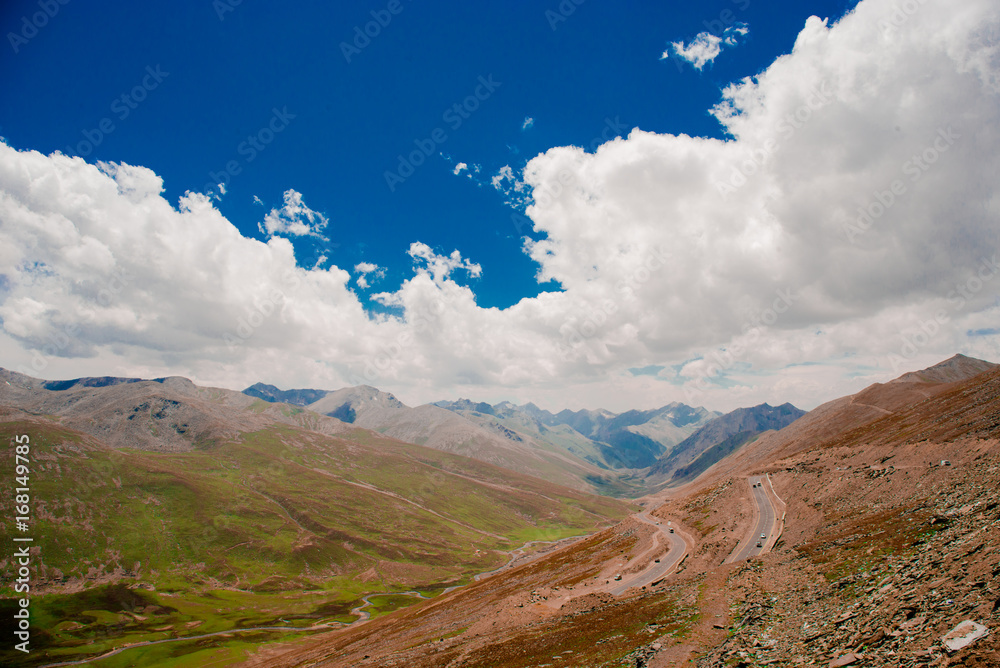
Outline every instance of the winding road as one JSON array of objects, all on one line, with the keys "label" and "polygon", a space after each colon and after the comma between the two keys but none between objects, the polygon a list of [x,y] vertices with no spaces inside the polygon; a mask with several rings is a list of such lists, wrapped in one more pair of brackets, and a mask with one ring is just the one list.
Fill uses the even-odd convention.
[{"label": "winding road", "polygon": [[342,624],[348,626],[360,622],[368,621],[371,614],[363,609],[373,604],[369,598],[381,596],[410,596],[425,600],[429,598],[421,592],[415,591],[408,591],[406,592],[379,592],[366,595],[362,598],[363,604],[352,609],[350,613],[358,616],[358,620],[349,624]]},{"label": "winding road", "polygon": [[[685,555],[687,548],[686,543],[679,533],[672,533],[670,527],[659,524],[657,520],[652,519],[649,514],[653,509],[648,509],[634,516],[639,521],[658,527],[670,546],[668,552],[660,558],[660,562],[651,561],[648,568],[635,576],[625,580],[619,585],[610,590],[611,595],[619,596],[630,588],[646,586],[664,577],[677,567]],[[652,548],[638,558],[642,559],[648,559],[661,549],[658,542]]]},{"label": "winding road", "polygon": [[[768,552],[773,544],[772,538],[776,531],[777,518],[775,509],[768,495],[764,486],[770,484],[766,478],[761,476],[753,476],[748,479],[752,487],[752,497],[756,506],[757,522],[752,526],[751,530],[738,545],[727,561],[732,562],[740,561]],[[762,534],[766,538],[761,538]],[[757,548],[759,542],[761,546]]]}]

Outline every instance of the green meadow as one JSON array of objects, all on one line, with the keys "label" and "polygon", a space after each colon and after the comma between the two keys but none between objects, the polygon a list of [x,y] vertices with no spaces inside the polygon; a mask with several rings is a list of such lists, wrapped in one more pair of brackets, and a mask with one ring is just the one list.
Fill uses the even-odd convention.
[{"label": "green meadow", "polygon": [[[580,493],[470,459],[389,439],[361,429],[339,439],[284,424],[242,434],[230,441],[201,443],[192,452],[164,453],[110,448],[91,437],[65,428],[50,419],[0,423],[0,438],[9,444],[18,433],[31,436],[30,470],[32,558],[31,655],[0,647],[0,664],[33,666],[100,655],[125,645],[178,638],[192,639],[134,647],[93,665],[223,665],[245,658],[245,648],[355,621],[351,611],[367,593],[417,590],[433,594],[504,564],[511,550],[530,540],[551,540],[586,533],[629,512],[622,502]],[[0,627],[11,637],[14,563],[8,553],[1,562]],[[418,601],[413,596],[374,596],[366,610],[374,617]],[[13,469],[13,449],[5,448],[5,469]],[[237,632],[264,626],[282,629]]]}]

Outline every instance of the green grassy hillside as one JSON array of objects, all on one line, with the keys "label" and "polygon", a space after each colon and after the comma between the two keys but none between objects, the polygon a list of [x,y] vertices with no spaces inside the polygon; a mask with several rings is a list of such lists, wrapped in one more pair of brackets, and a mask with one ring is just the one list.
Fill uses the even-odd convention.
[{"label": "green grassy hillside", "polygon": [[[55,420],[33,419],[0,423],[0,441],[9,445],[19,433],[31,438],[32,529],[36,545],[32,587],[48,593],[32,598],[32,654],[28,657],[0,654],[0,664],[36,665],[98,653],[129,643],[258,626],[307,627],[321,622],[352,621],[350,610],[366,592],[418,590],[431,594],[506,562],[506,552],[529,540],[554,539],[587,532],[627,513],[627,506],[612,499],[590,496],[463,457],[396,441],[360,429],[341,439],[282,424],[244,434],[236,441],[203,444],[189,453],[160,453],[107,447],[93,437],[61,427]],[[7,552],[0,563],[4,577],[0,585],[4,633],[11,617],[14,563]],[[151,653],[164,661],[185,642],[131,650],[99,662],[111,667],[128,655]],[[192,662],[240,638],[212,637],[190,645]],[[13,447],[4,447],[4,470],[13,470]],[[264,637],[289,631],[263,632]]]}]

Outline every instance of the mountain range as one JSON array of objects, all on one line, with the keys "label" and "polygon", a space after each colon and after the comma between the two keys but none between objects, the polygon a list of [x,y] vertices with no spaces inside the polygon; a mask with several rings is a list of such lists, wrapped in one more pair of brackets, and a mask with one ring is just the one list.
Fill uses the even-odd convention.
[{"label": "mountain range", "polygon": [[805,413],[790,404],[774,407],[764,404],[724,414],[675,402],[650,410],[632,410],[618,414],[603,409],[550,412],[530,403],[518,406],[510,402],[492,404],[462,399],[408,407],[390,394],[365,385],[333,391],[309,389],[281,390],[258,382],[243,393],[269,401],[293,402],[317,413],[333,417],[404,440],[462,454],[533,475],[550,476],[564,484],[599,493],[638,492],[688,480],[765,431],[782,429]]},{"label": "mountain range", "polygon": [[[1000,366],[958,355],[932,367],[824,404],[782,429],[765,431],[685,484],[647,501],[648,522],[636,516],[542,557],[459,590],[367,623],[302,641],[259,649],[244,665],[248,668],[295,668],[307,666],[526,667],[543,665],[667,667],[673,665],[726,666],[783,665],[863,666],[999,666],[1000,642],[995,630],[1000,622],[1000,492],[995,484],[1000,457]],[[619,576],[634,577],[667,553],[660,537],[665,524],[682,536],[686,548],[682,563],[664,577],[616,595],[611,593]],[[756,505],[764,498],[776,508],[760,555],[733,561],[740,545],[758,540]],[[732,429],[757,429],[767,424],[733,418]]]},{"label": "mountain range", "polygon": [[[995,544],[1000,538],[1000,496],[994,483],[1000,463],[1000,366],[961,355],[825,404],[805,414],[792,405],[744,407],[723,415],[677,403],[646,411],[547,411],[530,404],[448,401],[411,408],[375,387],[285,391],[259,384],[243,392],[199,386],[179,376],[150,380],[110,377],[47,381],[0,369],[0,439],[30,439],[33,653],[26,659],[0,647],[0,663],[33,666],[109,655],[144,665],[238,665],[254,650],[248,666],[355,665],[402,666],[668,665],[705,657],[704,665],[801,663],[895,665],[905,651],[944,666],[939,639],[950,630],[1000,622]],[[680,537],[684,556],[665,574],[612,594],[620,577],[635,578],[666,559],[667,535]],[[777,507],[758,556],[734,562],[740,544],[757,541],[760,493]],[[17,603],[10,578],[0,581],[0,630],[10,635]],[[14,572],[14,557],[0,555],[1,572]],[[3,463],[13,471],[15,448],[6,448]],[[646,509],[612,496],[639,496]],[[976,646],[1000,652],[995,639]]]},{"label": "mountain range", "polygon": [[692,479],[714,464],[765,432],[781,430],[802,417],[806,413],[788,403],[775,407],[765,403],[754,407],[737,409],[708,422],[675,447],[673,452],[657,461],[649,470],[647,477],[663,479],[674,482]]},{"label": "mountain range", "polygon": [[[527,542],[589,533],[628,514],[628,503],[579,491],[478,460],[403,441],[286,403],[270,403],[237,391],[202,387],[178,377],[153,380],[92,378],[52,383],[0,369],[0,439],[10,443],[28,441],[26,453],[31,501],[28,526],[37,549],[31,568],[32,622],[46,632],[36,634],[29,664],[7,646],[0,650],[0,665],[35,665],[82,652],[95,653],[129,640],[163,637],[168,629],[213,632],[236,628],[290,626],[290,630],[354,620],[349,611],[368,593],[416,590],[430,596],[507,562],[510,551]],[[0,581],[1,628],[8,633],[14,610],[13,579]],[[14,572],[16,560],[10,550],[0,557],[0,572]],[[5,470],[15,471],[14,447],[3,450]]]}]

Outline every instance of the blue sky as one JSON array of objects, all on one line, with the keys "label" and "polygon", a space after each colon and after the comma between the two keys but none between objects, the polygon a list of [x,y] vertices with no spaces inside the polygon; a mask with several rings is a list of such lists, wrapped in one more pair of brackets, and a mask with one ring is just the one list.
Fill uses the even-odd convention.
[{"label": "blue sky", "polygon": [[[849,8],[843,1],[766,3],[728,0],[699,4],[633,2],[535,3],[423,3],[400,0],[393,15],[387,2],[238,3],[207,1],[137,5],[133,3],[68,3],[14,55],[9,35],[0,65],[0,79],[18,95],[5,95],[0,103],[0,134],[15,148],[84,153],[87,159],[147,166],[164,178],[165,197],[174,202],[186,190],[202,191],[234,161],[238,169],[218,207],[244,234],[262,236],[256,226],[289,188],[300,192],[309,207],[328,216],[327,243],[314,239],[296,240],[303,265],[323,255],[343,268],[368,261],[388,270],[373,289],[394,289],[412,273],[406,249],[417,239],[444,253],[457,249],[484,268],[474,285],[479,305],[502,307],[559,285],[535,281],[536,266],[521,250],[521,237],[532,230],[511,220],[513,210],[489,180],[505,164],[518,171],[533,156],[555,146],[575,145],[589,148],[633,129],[721,137],[724,129],[707,112],[727,83],[757,73],[790,47],[808,15],[837,19]],[[700,32],[719,33],[739,23],[752,27],[746,39],[700,71],[677,58],[660,59],[671,41],[689,41]],[[384,175],[440,127],[447,137],[411,177],[390,191]],[[3,3],[2,34],[24,32],[23,18],[39,12],[38,1]],[[475,92],[481,75],[501,84],[468,118],[443,114]],[[259,151],[244,141],[269,125],[275,108],[295,117]],[[149,65],[165,73],[133,108],[119,98],[142,85]],[[451,173],[458,162],[482,166],[478,182]],[[354,33],[379,17],[386,23],[367,44]],[[112,133],[99,132],[102,118],[114,123]],[[100,143],[90,151],[86,132]]]},{"label": "blue sky", "polygon": [[364,383],[392,391],[409,404],[445,399],[532,401],[545,408],[651,408],[677,400],[714,409],[788,401],[805,408],[961,353],[1000,362],[1000,269],[995,256],[1000,240],[1000,10],[994,0],[815,2],[606,3],[595,0],[511,4],[391,2],[281,3],[217,0],[162,5],[38,0],[4,2],[0,21],[0,366],[47,379],[88,375],[187,376],[200,383],[240,389],[255,382],[330,389]]}]

